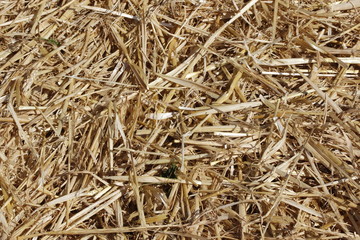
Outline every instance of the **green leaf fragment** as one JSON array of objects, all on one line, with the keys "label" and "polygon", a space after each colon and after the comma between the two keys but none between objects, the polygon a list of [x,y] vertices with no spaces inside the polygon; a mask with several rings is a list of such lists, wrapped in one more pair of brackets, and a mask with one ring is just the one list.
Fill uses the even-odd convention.
[{"label": "green leaf fragment", "polygon": [[39,40],[42,40],[50,44],[55,45],[59,47],[59,46],[62,44],[54,39],[39,38],[41,39]]}]

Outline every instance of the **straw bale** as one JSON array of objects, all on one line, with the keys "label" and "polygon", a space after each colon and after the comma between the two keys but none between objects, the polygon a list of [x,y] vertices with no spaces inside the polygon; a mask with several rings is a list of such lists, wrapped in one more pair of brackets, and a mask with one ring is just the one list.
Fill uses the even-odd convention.
[{"label": "straw bale", "polygon": [[360,239],[360,67],[360,0],[322,1],[198,0],[160,1],[78,0],[58,1],[31,0],[27,1],[0,1],[0,239],[300,239]]}]

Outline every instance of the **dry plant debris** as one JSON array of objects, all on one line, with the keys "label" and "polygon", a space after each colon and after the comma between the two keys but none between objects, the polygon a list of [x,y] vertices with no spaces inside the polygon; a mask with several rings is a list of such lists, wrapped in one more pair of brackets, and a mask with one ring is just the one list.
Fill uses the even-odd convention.
[{"label": "dry plant debris", "polygon": [[0,2],[0,235],[3,239],[360,239],[360,193],[359,189],[360,139],[360,74],[360,0],[337,2],[330,0],[301,1],[293,0],[181,0],[177,1],[97,0],[20,0]]}]

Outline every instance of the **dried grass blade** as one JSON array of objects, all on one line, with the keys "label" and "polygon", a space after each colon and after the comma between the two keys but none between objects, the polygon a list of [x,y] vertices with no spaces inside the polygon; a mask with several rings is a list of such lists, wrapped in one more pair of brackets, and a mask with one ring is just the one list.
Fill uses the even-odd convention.
[{"label": "dried grass blade", "polygon": [[190,114],[186,116],[188,118],[196,116],[205,115],[211,114],[222,113],[237,111],[244,109],[250,108],[254,108],[262,105],[262,102],[245,102],[247,103],[231,104],[223,105],[219,105],[211,106],[211,108],[206,110],[202,110],[202,109],[196,112]]},{"label": "dried grass blade", "polygon": [[130,56],[126,46],[122,39],[122,38],[118,32],[117,31],[115,27],[111,26],[110,27],[111,31],[112,29],[112,34],[116,41],[119,47],[122,51],[125,56],[132,71],[137,81],[143,89],[148,89],[148,87],[146,79],[147,79],[142,70],[139,66],[134,63]]},{"label": "dried grass blade", "polygon": [[218,98],[219,96],[216,92],[218,91],[216,90],[198,83],[192,81],[174,77],[166,75],[161,74],[157,74],[157,76],[164,79],[174,83],[177,84],[187,87],[196,89],[203,92],[207,94],[211,97],[214,98]]},{"label": "dried grass blade", "polygon": [[282,199],[282,202],[286,203],[294,207],[299,209],[300,210],[308,213],[318,217],[322,217],[322,214],[317,211],[313,209],[303,205],[299,203],[289,199]]}]

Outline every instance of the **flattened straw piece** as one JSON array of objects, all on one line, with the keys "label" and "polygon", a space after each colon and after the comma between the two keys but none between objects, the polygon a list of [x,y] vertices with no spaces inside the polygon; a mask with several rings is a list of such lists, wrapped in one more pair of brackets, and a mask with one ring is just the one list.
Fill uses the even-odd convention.
[{"label": "flattened straw piece", "polygon": [[214,98],[218,98],[219,96],[216,92],[218,91],[216,90],[198,83],[192,81],[174,77],[166,75],[160,74],[156,74],[160,77],[171,82],[184,86],[191,88],[193,88],[203,92],[207,94],[211,97]]},{"label": "flattened straw piece", "polygon": [[24,224],[23,222],[21,226],[20,224],[20,227],[13,231],[9,239],[18,239],[18,236],[24,232],[28,229],[37,224],[41,217],[39,214],[37,214],[28,219],[27,220]]},{"label": "flattened straw piece", "polygon": [[359,147],[360,145],[360,137],[355,129],[349,126],[349,123],[346,123],[340,119],[337,115],[332,112],[329,113],[329,114],[331,118],[342,126],[346,131],[347,132],[351,134],[354,139],[355,137],[356,141],[353,143]]},{"label": "flattened straw piece", "polygon": [[213,106],[213,108],[205,110],[203,110],[187,115],[186,118],[188,118],[203,115],[213,114],[220,113],[224,112],[224,113],[228,112],[237,111],[248,108],[254,108],[262,105],[262,102],[245,102],[247,103],[231,104],[223,105],[219,105]]},{"label": "flattened straw piece", "polygon": [[[72,8],[68,8],[69,6],[75,2],[77,2],[77,0],[72,0],[65,4],[61,7],[57,9],[56,10],[55,12],[63,10],[65,8],[69,9],[64,12],[59,19],[59,21],[63,21],[65,22],[73,16],[74,16],[74,11]],[[61,25],[55,24],[50,24],[41,34],[41,36],[46,39],[49,39],[53,34],[60,26]]]},{"label": "flattened straw piece", "polygon": [[189,144],[196,145],[207,146],[211,146],[224,147],[224,144],[212,141],[204,141],[188,140],[184,140],[184,143]]},{"label": "flattened straw piece", "polygon": [[[316,63],[317,61],[316,59],[304,58],[291,58],[287,59],[274,59],[267,62],[261,61],[258,62],[259,65],[266,66],[273,66],[271,67],[280,66],[299,65],[305,64]],[[360,64],[360,57],[338,57],[337,59],[342,62],[346,64]],[[332,63],[333,63],[337,61],[331,58],[321,58],[319,62]]]},{"label": "flattened straw piece", "polygon": [[360,27],[360,23],[357,24],[338,34],[326,41],[321,44],[321,46],[324,46],[333,41],[354,30],[355,30]]},{"label": "flattened straw piece", "polygon": [[358,208],[358,204],[355,203],[349,200],[340,198],[338,197],[332,196],[334,195],[329,194],[329,198],[331,198],[335,201],[339,203],[344,206],[342,208],[347,210],[351,210],[351,208],[355,209]]},{"label": "flattened straw piece", "polygon": [[[194,127],[189,131],[185,133],[182,137],[182,145],[184,142],[185,138],[187,138],[191,137],[192,134],[198,129],[207,121],[208,121],[209,118],[211,118],[211,115],[207,115],[199,124],[195,125],[195,127]],[[184,154],[183,150],[185,149],[183,147],[182,150],[182,159],[183,161]]]},{"label": "flattened straw piece", "polygon": [[128,148],[116,148],[116,150],[123,151],[132,152],[136,153],[149,155],[162,156],[169,156],[169,154],[160,152],[152,152],[146,151],[136,150]]},{"label": "flattened straw piece", "polygon": [[341,49],[334,48],[330,47],[327,47],[323,46],[323,49],[327,52],[333,54],[346,54],[356,56],[360,54],[360,49],[353,48]]},{"label": "flattened straw piece", "polygon": [[91,196],[95,194],[92,192],[90,193],[86,192],[90,189],[88,188],[86,189],[81,189],[79,190],[65,195],[52,200],[52,201],[46,203],[45,206],[48,207],[53,207],[57,204],[63,203],[64,202],[69,201],[73,199],[78,198],[85,196]]},{"label": "flattened straw piece", "polygon": [[[22,18],[9,21],[8,22],[0,23],[0,27],[2,27],[12,25],[19,23],[26,22],[32,19],[33,19],[36,14],[31,14]],[[41,16],[50,14],[58,10],[57,8],[56,8],[45,11],[42,11],[42,12]],[[72,2],[75,0],[73,0],[68,3],[65,5],[70,5],[68,4]],[[63,5],[62,9],[64,7]]]},{"label": "flattened straw piece", "polygon": [[343,110],[330,98],[314,83],[312,79],[314,79],[315,78],[317,74],[313,71],[311,76],[310,79],[306,76],[300,71],[295,67],[293,67],[304,79],[318,94],[321,98],[329,104],[337,113],[341,113]]},{"label": "flattened straw piece", "polygon": [[300,137],[296,137],[296,136],[300,136],[298,134],[299,129],[290,128],[292,132],[292,135],[295,136],[297,139],[300,144],[304,144],[305,149],[310,152],[320,161],[327,167],[332,166],[335,168],[342,174],[346,177],[350,179],[351,183],[358,189],[360,189],[360,185],[356,183],[357,182],[351,180],[351,176],[348,175],[357,171],[354,169],[345,162],[340,159],[334,155],[334,154],[321,144],[312,139],[309,139],[306,143],[302,143],[302,141]]},{"label": "flattened straw piece", "polygon": [[[173,235],[183,237],[182,239],[187,238],[203,240],[208,240],[208,238],[203,237],[196,235],[184,232],[176,231],[178,232],[170,231],[159,231],[159,233],[162,233],[168,235]],[[170,239],[172,238],[170,237],[169,237]]]},{"label": "flattened straw piece", "polygon": [[107,205],[119,198],[121,196],[121,192],[120,190],[116,190],[109,194],[101,199],[100,199],[94,203],[93,203],[87,207],[82,209],[82,210],[74,215],[70,218],[69,217],[68,223],[65,222],[61,224],[60,228],[62,228],[66,226],[66,225],[70,226],[70,229],[76,226],[72,225],[80,219],[84,220],[90,217],[100,210],[104,207],[104,204]]},{"label": "flattened straw piece", "polygon": [[220,104],[228,100],[231,95],[234,91],[235,87],[237,86],[239,81],[242,76],[242,72],[241,71],[237,71],[234,75],[232,79],[231,84],[229,88],[221,97],[217,99],[215,103],[218,104]]},{"label": "flattened straw piece", "polygon": [[35,237],[50,235],[50,236],[63,235],[89,235],[110,234],[125,233],[130,232],[128,233],[135,232],[139,232],[148,230],[152,230],[164,228],[182,228],[183,226],[176,225],[172,224],[167,224],[169,225],[160,225],[141,227],[127,227],[113,228],[91,229],[86,229],[68,230],[52,231],[26,235],[20,236],[18,238],[19,240],[23,240],[31,238],[37,238]]},{"label": "flattened straw piece", "polygon": [[345,63],[335,56],[329,53],[321,46],[320,46],[310,39],[308,37],[304,36],[304,41],[315,50],[327,55],[341,66],[346,69],[348,68],[347,64]]},{"label": "flattened straw piece", "polygon": [[9,237],[10,233],[10,228],[5,216],[2,209],[0,209],[0,222],[2,225],[1,229],[3,232],[5,238]]},{"label": "flattened straw piece", "polygon": [[140,22],[140,29],[141,29],[139,34],[140,40],[140,47],[141,48],[136,51],[140,53],[138,55],[140,59],[139,63],[139,72],[140,70],[142,75],[138,76],[143,78],[141,79],[144,83],[145,87],[145,89],[149,89],[148,85],[147,68],[146,64],[147,62],[147,57],[146,55],[148,51],[147,52],[148,40],[148,34],[147,25],[148,21],[144,16],[148,15],[145,13],[149,10],[148,7],[148,2],[144,1],[142,5],[142,16],[143,16]]},{"label": "flattened straw piece", "polygon": [[[288,72],[280,72],[266,71],[262,71],[261,74],[265,75],[269,75],[286,76],[302,76],[298,73]],[[337,73],[319,73],[318,76],[321,77],[334,77],[338,75]],[[353,78],[357,77],[358,75],[359,74],[353,73],[347,73],[346,74],[347,70],[344,75],[344,77]],[[306,76],[308,76],[312,73],[308,72],[304,72],[303,74]]]},{"label": "flattened straw piece", "polygon": [[231,131],[232,132],[236,132],[240,131],[240,127],[236,125],[216,125],[214,126],[202,126],[198,128],[195,129],[194,132],[219,132],[227,132]]},{"label": "flattened straw piece", "polygon": [[205,43],[202,49],[196,55],[194,59],[190,62],[184,75],[188,74],[203,56],[206,52],[206,48],[210,48],[209,47],[224,30],[229,26],[236,20],[239,18],[246,12],[254,5],[259,1],[257,0],[252,0],[246,4],[239,12],[228,21],[219,28],[216,32],[212,34],[208,40]]},{"label": "flattened straw piece", "polygon": [[[31,41],[25,45],[21,47],[21,49],[9,59],[7,60],[5,64],[3,64],[0,68],[0,72],[1,72],[6,68],[13,64],[17,61],[24,57],[25,53],[30,52],[26,50],[30,50],[34,48],[34,46],[38,43],[34,40]],[[6,57],[7,55],[3,56]],[[8,53],[8,51],[5,52]]]},{"label": "flattened straw piece", "polygon": [[[341,159],[337,157],[334,154],[321,144],[320,143],[316,143],[314,140],[310,139],[309,142],[310,145],[327,161],[333,166],[339,169],[340,168],[341,170],[345,175],[347,177],[350,179],[352,178],[346,173],[352,173],[357,172],[356,170]],[[360,185],[356,184],[358,187],[360,190]]]},{"label": "flattened straw piece", "polygon": [[312,187],[313,188],[320,188],[325,187],[332,186],[348,182],[351,180],[356,180],[360,178],[358,176],[354,176],[350,178],[350,179],[346,178],[341,179],[326,183]]},{"label": "flattened straw piece", "polygon": [[2,152],[0,152],[0,159],[5,162],[5,161],[9,160],[8,159],[4,153]]},{"label": "flattened straw piece", "polygon": [[31,30],[30,29],[30,34],[35,34],[35,31],[38,26],[39,21],[41,17],[42,12],[44,11],[45,5],[47,1],[45,0],[43,0],[38,10],[35,14],[35,18],[33,22]]},{"label": "flattened straw piece", "polygon": [[265,78],[260,75],[251,69],[248,68],[244,66],[232,58],[227,58],[228,62],[232,64],[235,67],[244,73],[256,79],[261,83],[265,85],[269,88],[274,91],[278,94],[281,95],[287,92],[284,88],[277,80],[277,79],[269,77]]},{"label": "flattened straw piece", "polygon": [[279,0],[275,0],[273,1],[274,7],[273,19],[272,24],[273,22],[272,27],[272,38],[271,36],[272,41],[274,41],[276,37],[277,24],[278,20],[278,14]]},{"label": "flattened straw piece", "polygon": [[[191,25],[185,24],[184,22],[173,19],[168,16],[164,15],[160,13],[156,13],[157,16],[179,26],[191,31],[195,33],[198,33],[205,36],[211,36],[212,34],[212,33],[200,28],[195,27]],[[227,43],[235,43],[237,44],[242,43],[245,41],[239,40],[232,40],[222,36],[217,36],[216,39]],[[164,23],[161,24],[164,25]]]},{"label": "flattened straw piece", "polygon": [[[9,122],[15,122],[14,118],[7,117],[3,118],[5,117],[0,117],[0,123]],[[20,124],[25,124],[31,122],[29,121],[33,121],[30,119],[26,119],[18,117],[17,119]]]},{"label": "flattened straw piece", "polygon": [[100,182],[106,186],[109,186],[110,184],[94,173],[90,171],[86,171],[86,170],[84,171],[78,171],[74,172],[74,174],[78,174],[79,173],[84,174],[88,174],[92,176],[92,177]]},{"label": "flattened straw piece", "polygon": [[351,1],[340,3],[335,3],[331,4],[330,9],[330,11],[343,11],[358,8],[360,7],[360,0],[349,0]]},{"label": "flattened straw piece", "polygon": [[[296,158],[297,156],[296,154],[294,157],[289,160],[290,161],[285,162],[279,166],[275,167],[269,165],[265,165],[265,168],[269,169],[269,170],[274,172],[280,176],[284,178],[288,177],[290,182],[294,183],[301,187],[302,188],[306,189],[310,189],[312,187],[307,184],[292,176],[288,176],[290,175],[285,171],[284,167],[286,167],[287,168],[293,160],[293,158]],[[268,182],[272,182],[276,177],[271,173],[269,177],[264,181]]]},{"label": "flattened straw piece", "polygon": [[81,34],[79,35],[73,39],[71,41],[67,42],[61,46],[56,48],[52,51],[50,52],[46,55],[41,58],[36,64],[36,65],[41,63],[46,62],[52,57],[58,53],[63,50],[67,47],[80,40],[85,36],[85,34]]},{"label": "flattened straw piece", "polygon": [[179,31],[176,31],[178,32],[174,34],[168,31],[162,27],[161,28],[161,23],[159,23],[155,15],[151,15],[151,23],[155,26],[161,31],[173,37],[174,38],[176,38],[181,40],[185,40],[187,38],[183,37],[182,37],[176,34],[179,34]]},{"label": "flattened straw piece", "polygon": [[102,202],[102,204],[98,206],[93,209],[87,209],[90,211],[85,214],[85,215],[78,219],[69,226],[68,229],[70,229],[81,223],[85,221],[96,214],[97,213],[108,206],[121,197],[122,193],[119,191],[115,191],[114,193],[110,194],[111,198],[104,202]]},{"label": "flattened straw piece", "polygon": [[129,177],[129,181],[134,192],[136,203],[137,209],[137,213],[138,211],[141,226],[143,227],[147,226],[144,209],[143,207],[143,203],[142,199],[140,195],[140,189],[139,180],[137,174],[136,164],[134,159],[132,155],[130,154],[128,154],[128,155],[131,160],[131,167],[132,167],[131,171],[127,177]]},{"label": "flattened straw piece", "polygon": [[[185,183],[190,184],[192,183],[185,180],[177,179],[166,178],[162,177],[146,176],[142,175],[144,176],[137,176],[138,182],[141,183],[161,184],[178,183]],[[105,176],[104,179],[106,179],[123,182],[129,182],[130,180],[129,176]],[[195,184],[200,185],[209,185],[212,183],[208,182],[205,182],[197,180],[192,180]]]},{"label": "flattened straw piece", "polygon": [[119,114],[116,110],[115,108],[115,129],[119,132],[125,146],[128,146],[126,134],[125,134],[123,125],[120,120]]},{"label": "flattened straw piece", "polygon": [[215,197],[218,195],[220,195],[224,193],[233,190],[229,188],[225,188],[214,192],[201,197],[201,201],[203,201],[210,198]]},{"label": "flattened straw piece", "polygon": [[[194,53],[183,62],[177,66],[177,67],[166,74],[168,76],[176,76],[184,70],[195,56],[196,54]],[[161,77],[159,77],[148,85],[153,86],[154,86],[161,83]]]},{"label": "flattened straw piece", "polygon": [[37,160],[40,156],[32,144],[30,140],[29,142],[29,138],[28,136],[21,126],[19,118],[18,118],[16,113],[10,100],[8,104],[8,109],[19,131],[19,135],[22,140],[28,145],[31,151],[34,155]]},{"label": "flattened straw piece", "polygon": [[286,144],[287,136],[287,125],[284,129],[280,129],[284,127],[280,126],[282,127],[278,130],[282,130],[281,133],[283,135],[279,141],[275,143],[274,139],[273,141],[272,139],[272,143],[267,147],[264,150],[262,154],[261,159],[262,160],[269,158],[273,155],[281,148]]},{"label": "flattened straw piece", "polygon": [[82,8],[90,10],[104,14],[108,14],[117,16],[126,18],[135,20],[140,21],[140,18],[136,16],[134,16],[124,13],[103,8],[90,6],[80,4],[79,6]]},{"label": "flattened straw piece", "polygon": [[112,34],[116,40],[116,42],[122,51],[125,56],[132,71],[139,85],[143,88],[148,90],[148,86],[147,79],[143,72],[143,71],[139,66],[134,63],[130,56],[126,46],[118,32],[113,26],[110,26],[111,31],[112,29]]},{"label": "flattened straw piece", "polygon": [[253,135],[253,134],[244,133],[240,133],[224,132],[214,132],[214,135],[217,136],[233,137],[237,137],[235,138],[241,137],[245,137]]},{"label": "flattened straw piece", "polygon": [[[287,100],[303,96],[303,95],[307,95],[315,92],[317,91],[314,89],[310,89],[303,92],[298,92],[290,93],[289,95],[285,95],[285,96],[281,98],[281,101],[287,101]],[[325,91],[329,89],[326,87],[320,87],[322,88],[318,88],[323,91]]]},{"label": "flattened straw piece", "polygon": [[[88,63],[88,59],[85,59],[76,64],[68,68],[64,71],[56,75],[54,78],[59,78],[63,77],[71,72],[75,70],[78,70],[79,68],[79,66],[83,66],[87,61]],[[57,104],[64,101],[63,100],[63,99],[59,100],[54,104]],[[70,82],[66,85],[67,87],[69,83],[70,84]],[[67,98],[67,96],[63,97],[66,98]],[[98,49],[98,51],[97,54],[99,51]],[[64,86],[63,87],[64,89]]]},{"label": "flattened straw piece", "polygon": [[165,113],[152,113],[147,115],[148,118],[150,119],[159,120],[163,120],[171,118],[177,115],[179,113],[175,112],[167,112]]},{"label": "flattened straw piece", "polygon": [[13,217],[13,207],[12,201],[19,202],[19,200],[15,193],[11,190],[12,188],[11,184],[7,183],[4,178],[0,176],[0,185],[2,194],[4,201],[4,202],[2,205],[2,210],[0,210],[5,212],[3,213],[6,213],[5,210]]},{"label": "flattened straw piece", "polygon": [[[325,183],[322,176],[319,171],[312,157],[308,152],[305,152],[306,155],[309,160],[311,167],[317,178],[317,180],[320,184],[325,185]],[[336,216],[339,217],[340,215],[339,209],[333,200],[330,200],[329,203]],[[339,219],[339,223],[344,230],[345,228],[345,231],[348,231],[343,221],[340,220],[342,219],[341,217],[337,219]],[[330,193],[326,186],[322,187],[322,191],[323,190],[325,194],[330,195]]]},{"label": "flattened straw piece", "polygon": [[[153,160],[149,160],[144,163],[147,165],[151,165],[151,164],[155,165],[160,164],[168,164],[173,162],[174,161],[170,158],[159,158],[161,159]],[[200,154],[194,155],[184,156],[184,160],[186,161],[197,160],[204,158],[207,158],[212,156],[211,154],[203,153],[205,154]],[[181,158],[179,155],[179,159]]]},{"label": "flattened straw piece", "polygon": [[19,106],[18,109],[19,111],[23,111],[36,110],[43,110],[47,109],[47,107],[37,106]]},{"label": "flattened straw piece", "polygon": [[296,208],[297,208],[302,211],[306,212],[310,214],[318,217],[322,217],[322,214],[317,211],[313,209],[303,205],[290,199],[283,198],[281,201],[290,205]]},{"label": "flattened straw piece", "polygon": [[149,224],[159,222],[163,222],[163,220],[166,220],[168,218],[167,214],[159,214],[151,217],[147,217],[146,219],[146,223]]}]

